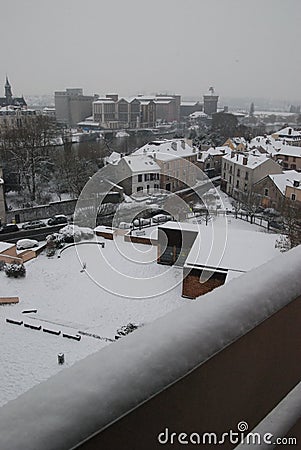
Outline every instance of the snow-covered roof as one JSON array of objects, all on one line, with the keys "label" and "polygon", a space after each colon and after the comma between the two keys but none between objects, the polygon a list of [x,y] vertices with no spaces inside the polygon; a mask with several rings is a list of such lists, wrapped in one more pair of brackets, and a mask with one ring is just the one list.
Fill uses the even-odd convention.
[{"label": "snow-covered roof", "polygon": [[14,246],[14,244],[0,241],[0,253],[4,252],[5,251]]},{"label": "snow-covered roof", "polygon": [[208,150],[199,152],[199,153],[198,161],[205,162],[209,155],[210,156],[219,156],[231,153],[231,149],[227,146],[221,146],[219,147],[210,147]]},{"label": "snow-covered roof", "polygon": [[183,106],[188,106],[192,107],[195,106],[200,102],[196,101],[181,101],[180,105]]},{"label": "snow-covered roof", "polygon": [[[223,159],[248,168],[254,169],[260,165],[267,162],[268,160],[272,160],[266,154],[258,155],[249,154],[245,155],[240,154],[236,153],[231,158],[231,153],[227,154],[227,155],[223,156]],[[243,158],[247,158],[247,163],[243,164]]]},{"label": "snow-covered roof", "polygon": [[140,154],[133,154],[129,156],[125,156],[122,158],[127,164],[132,172],[136,173],[137,172],[157,172],[161,171],[159,166],[150,155]]},{"label": "snow-covered roof", "polygon": [[277,153],[279,155],[289,156],[301,158],[301,147],[288,145],[283,145]]},{"label": "snow-covered roof", "polygon": [[300,137],[301,139],[301,131],[295,130],[291,127],[286,127],[280,130],[273,134],[282,135],[280,136],[295,137]]},{"label": "snow-covered roof", "polygon": [[244,272],[263,264],[279,254],[279,249],[275,249],[275,242],[279,235],[265,233],[256,231],[236,230],[219,226],[208,226],[206,227],[201,227],[197,238],[194,243],[186,260],[185,266],[190,267],[204,267],[222,270],[230,270]]},{"label": "snow-covered roof", "polygon": [[193,119],[200,118],[207,118],[208,116],[207,114],[202,111],[196,111],[192,113],[188,116]]},{"label": "snow-covered roof", "polygon": [[269,177],[274,183],[284,196],[285,195],[286,187],[289,186],[293,186],[293,183],[295,180],[300,182],[301,184],[301,173],[294,170],[290,170],[280,174],[270,174]]},{"label": "snow-covered roof", "polygon": [[277,141],[271,136],[257,136],[250,141],[250,148],[257,147],[262,147],[265,151],[271,155],[274,155],[281,148],[283,144],[279,141]]},{"label": "snow-covered roof", "polygon": [[164,161],[172,160],[178,158],[182,158],[186,157],[191,156],[196,153],[195,149],[194,149],[185,142],[186,141],[174,139],[172,140],[158,140],[150,142],[137,150],[132,154],[148,154],[155,155],[156,159]]},{"label": "snow-covered roof", "polygon": [[112,152],[111,155],[105,158],[106,163],[109,164],[117,165],[121,158],[121,155],[117,152]]}]

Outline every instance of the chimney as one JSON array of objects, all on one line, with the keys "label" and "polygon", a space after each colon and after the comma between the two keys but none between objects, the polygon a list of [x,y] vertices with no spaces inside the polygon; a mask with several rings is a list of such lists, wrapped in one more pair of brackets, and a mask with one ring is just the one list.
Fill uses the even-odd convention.
[{"label": "chimney", "polygon": [[235,158],[235,154],[234,151],[231,151],[231,160],[234,156]]},{"label": "chimney", "polygon": [[246,157],[245,155],[243,158],[243,165],[247,165],[248,159],[247,155]]}]

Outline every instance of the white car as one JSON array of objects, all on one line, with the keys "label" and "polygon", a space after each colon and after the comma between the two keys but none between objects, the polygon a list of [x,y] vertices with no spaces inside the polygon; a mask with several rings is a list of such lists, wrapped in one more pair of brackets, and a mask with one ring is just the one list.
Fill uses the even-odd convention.
[{"label": "white car", "polygon": [[154,223],[163,223],[169,221],[173,219],[171,215],[159,214],[152,217],[153,224]]},{"label": "white car", "polygon": [[20,239],[22,240],[18,240],[16,245],[18,250],[30,249],[39,246],[38,241],[30,239]]}]

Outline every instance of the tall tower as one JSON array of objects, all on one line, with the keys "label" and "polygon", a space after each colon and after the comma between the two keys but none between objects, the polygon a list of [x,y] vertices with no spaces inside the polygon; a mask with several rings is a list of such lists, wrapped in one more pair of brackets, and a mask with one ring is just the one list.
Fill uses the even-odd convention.
[{"label": "tall tower", "polygon": [[211,93],[203,96],[204,104],[204,110],[205,114],[212,115],[212,114],[217,112],[217,107],[219,95],[214,95],[214,88],[210,86],[209,91]]},{"label": "tall tower", "polygon": [[11,105],[12,103],[12,97],[13,99],[12,93],[11,86],[9,82],[8,78],[6,75],[5,91],[6,103],[7,105]]}]

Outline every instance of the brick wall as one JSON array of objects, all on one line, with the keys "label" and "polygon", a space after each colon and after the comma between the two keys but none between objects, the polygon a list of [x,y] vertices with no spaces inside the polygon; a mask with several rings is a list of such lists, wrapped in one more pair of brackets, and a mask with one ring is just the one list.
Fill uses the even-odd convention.
[{"label": "brick wall", "polygon": [[200,281],[200,277],[203,271],[199,269],[192,269],[192,270],[184,268],[183,273],[182,296],[193,299],[205,294],[210,291],[224,284],[226,277],[226,273],[221,273],[217,272],[213,273],[211,277],[206,281],[202,283]]}]

